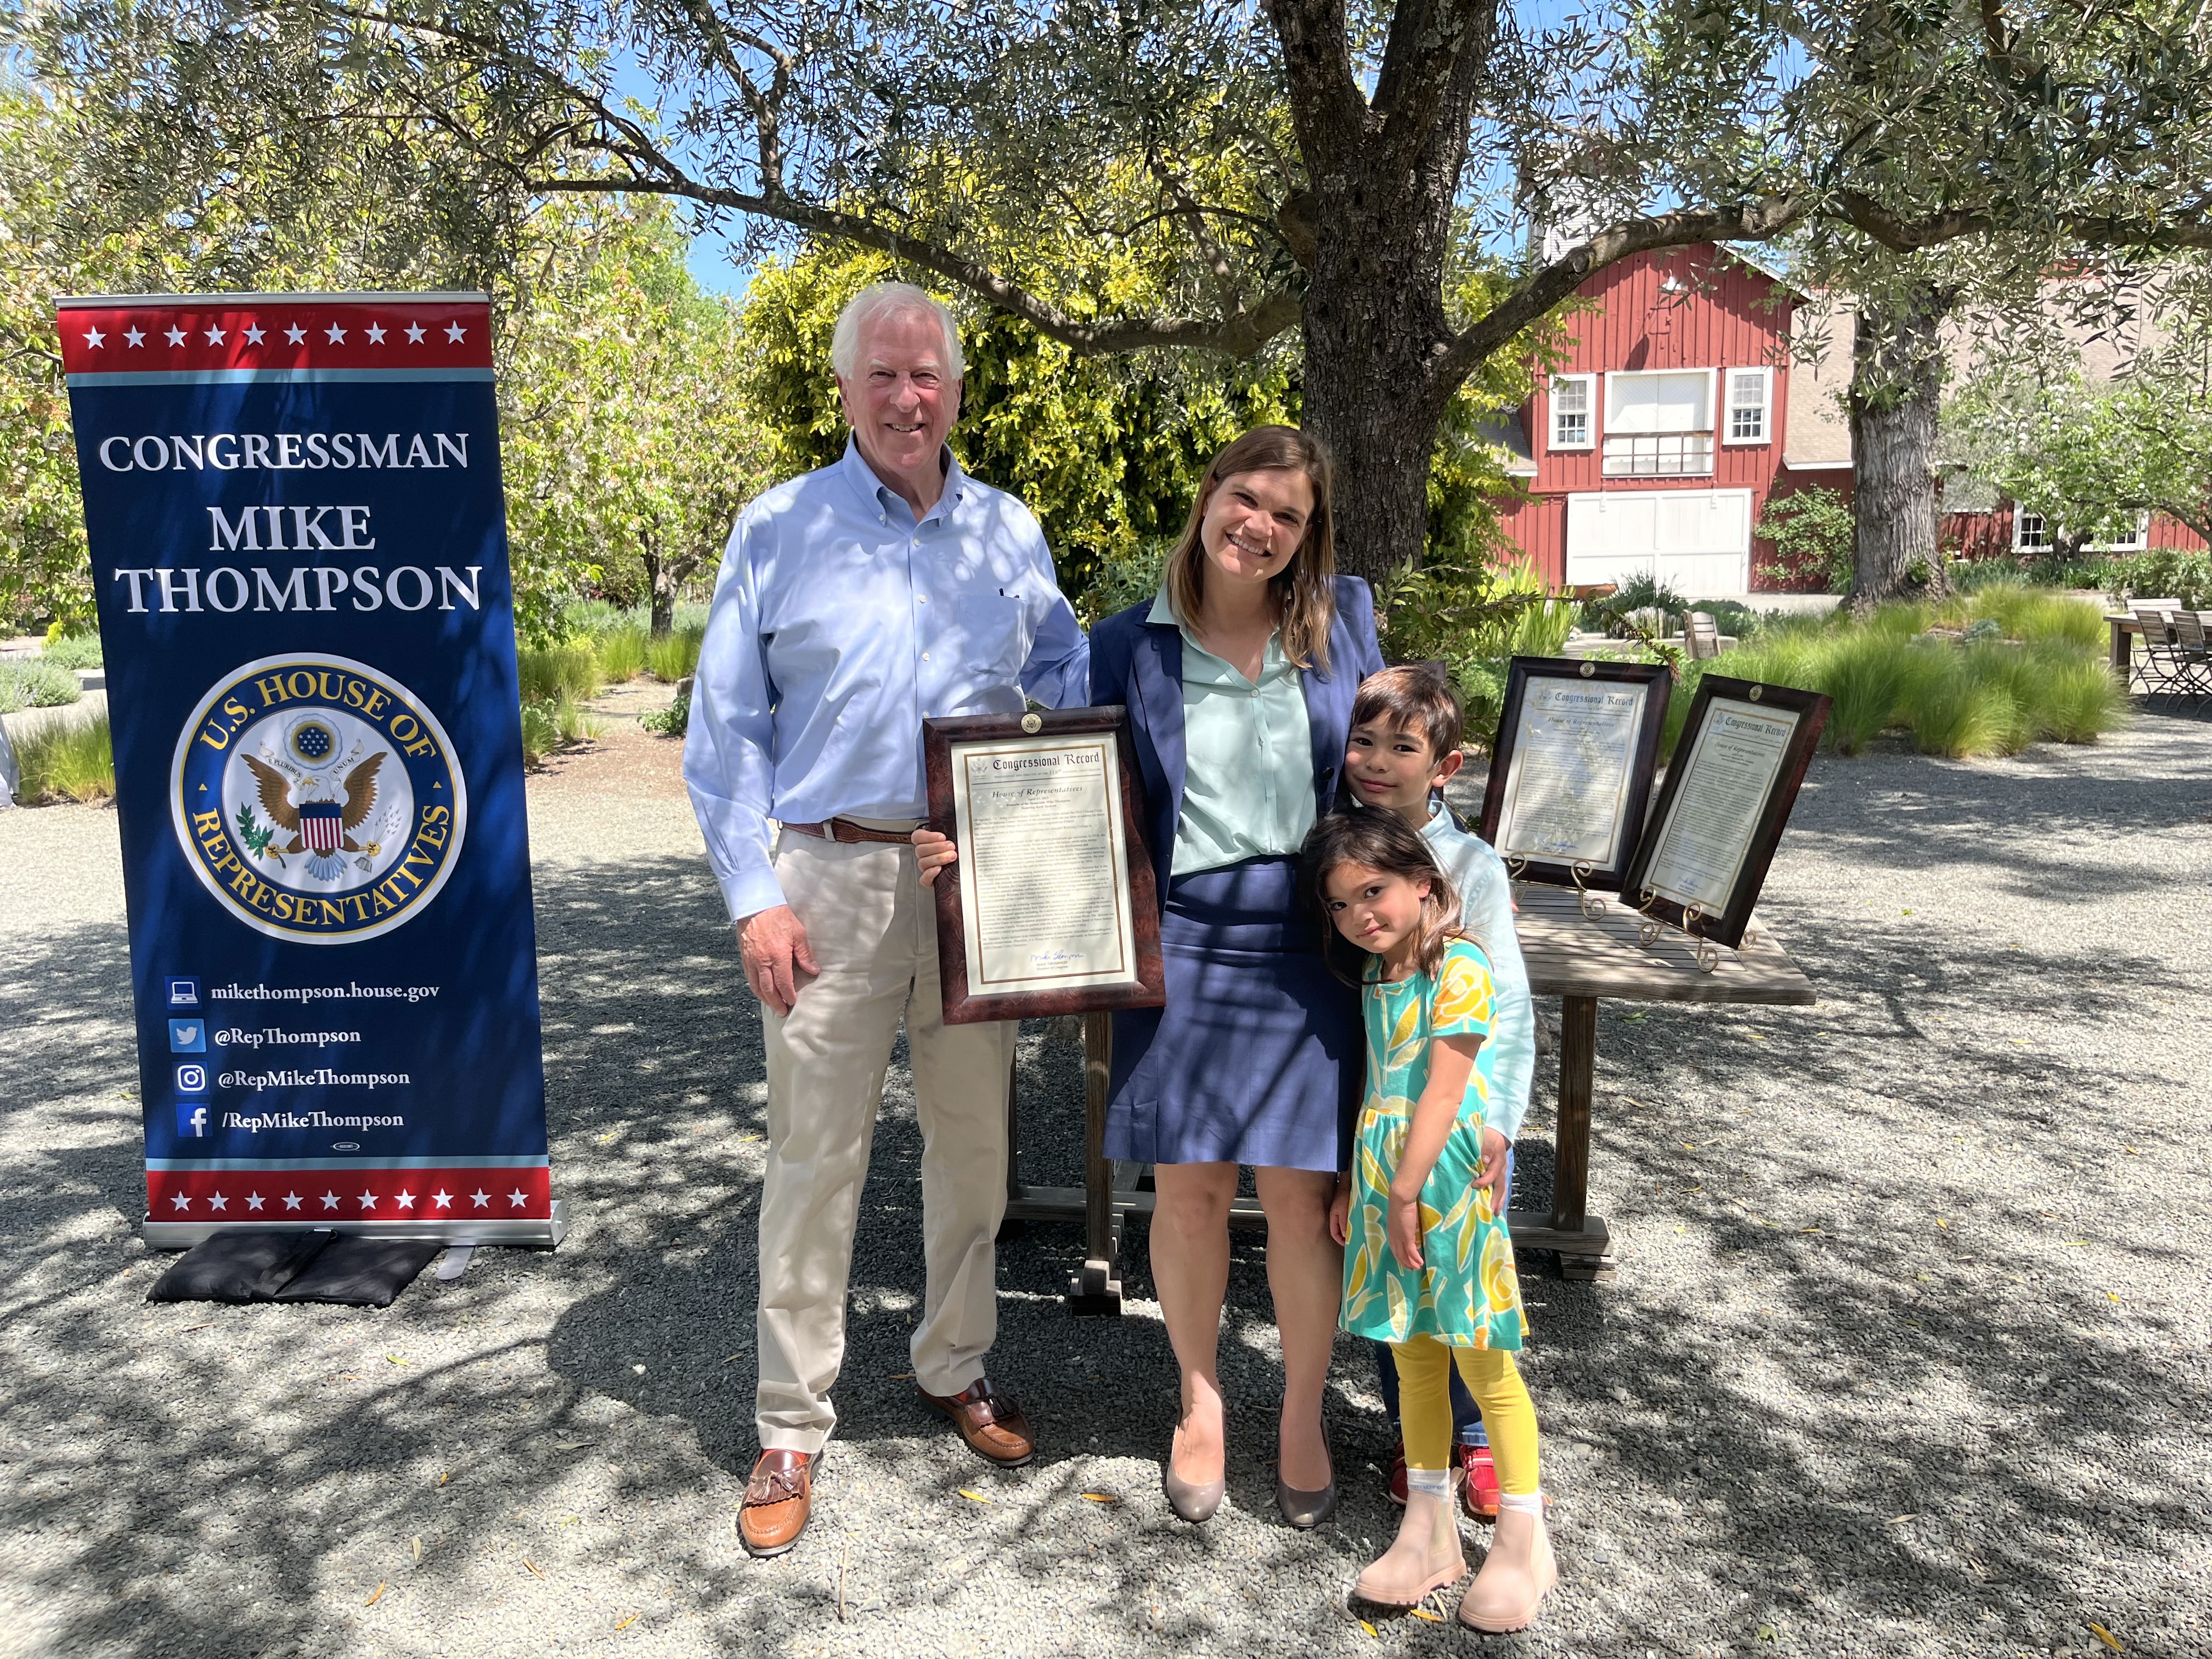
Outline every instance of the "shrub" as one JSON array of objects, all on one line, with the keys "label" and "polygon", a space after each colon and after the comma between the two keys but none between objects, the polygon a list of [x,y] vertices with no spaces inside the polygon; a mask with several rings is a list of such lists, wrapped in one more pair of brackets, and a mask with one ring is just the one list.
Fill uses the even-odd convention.
[{"label": "shrub", "polygon": [[102,665],[103,659],[101,641],[96,634],[76,634],[48,641],[42,653],[43,660],[57,666],[74,671]]},{"label": "shrub", "polygon": [[26,708],[57,707],[78,702],[83,692],[74,672],[40,657],[0,658],[0,714],[13,713]]},{"label": "shrub", "polygon": [[2185,609],[2212,608],[2212,555],[2188,553],[2176,550],[2155,550],[2136,556],[2119,574],[2124,579],[2110,590],[2130,596],[2174,598]]},{"label": "shrub", "polygon": [[1618,586],[1614,593],[1584,602],[1581,607],[1580,627],[1589,631],[1603,631],[1618,614],[1653,608],[1680,617],[1689,607],[1680,593],[1649,571]]},{"label": "shrub", "polygon": [[2089,743],[2119,726],[2127,714],[2126,697],[2121,686],[2104,660],[2054,655],[2045,672],[2039,717],[2047,735],[2070,744]]},{"label": "shrub", "polygon": [[673,684],[695,672],[703,638],[703,626],[678,629],[665,638],[647,641],[645,649],[646,665],[657,679]]},{"label": "shrub", "polygon": [[1134,605],[1149,602],[1159,590],[1165,557],[1172,543],[1161,538],[1141,542],[1132,549],[1111,550],[1103,554],[1092,581],[1080,597],[1085,626],[1089,627]]},{"label": "shrub", "polygon": [[104,711],[88,720],[64,717],[12,739],[20,770],[20,799],[27,805],[66,800],[89,803],[112,799],[116,789],[109,720]]},{"label": "shrub", "polygon": [[640,717],[640,726],[645,730],[681,738],[687,734],[690,698],[689,694],[679,694],[665,709],[648,713]]},{"label": "shrub", "polygon": [[1753,532],[1774,545],[1778,562],[1759,565],[1758,573],[1771,579],[1841,593],[1848,589],[1854,573],[1855,528],[1851,508],[1837,490],[1814,485],[1770,500]]}]

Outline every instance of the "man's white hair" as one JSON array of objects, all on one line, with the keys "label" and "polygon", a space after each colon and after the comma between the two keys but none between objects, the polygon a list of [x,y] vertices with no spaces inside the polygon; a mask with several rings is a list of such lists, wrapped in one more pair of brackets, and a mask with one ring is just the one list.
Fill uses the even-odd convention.
[{"label": "man's white hair", "polygon": [[832,366],[837,376],[850,380],[855,375],[862,331],[877,321],[890,316],[927,314],[938,320],[945,340],[947,373],[955,382],[963,379],[963,361],[957,325],[949,308],[929,294],[911,283],[889,281],[871,285],[854,296],[842,310],[835,327],[831,346]]}]

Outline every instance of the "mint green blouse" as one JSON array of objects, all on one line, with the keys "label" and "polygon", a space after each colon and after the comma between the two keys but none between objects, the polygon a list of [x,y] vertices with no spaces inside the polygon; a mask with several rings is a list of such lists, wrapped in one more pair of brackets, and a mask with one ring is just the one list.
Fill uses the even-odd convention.
[{"label": "mint green blouse", "polygon": [[1182,681],[1186,760],[1184,792],[1170,869],[1174,876],[1221,867],[1251,858],[1296,854],[1314,823],[1316,794],[1310,721],[1299,671],[1282,652],[1279,636],[1270,636],[1257,683],[1200,645],[1162,589],[1147,617],[1149,623],[1175,623],[1183,640]]}]

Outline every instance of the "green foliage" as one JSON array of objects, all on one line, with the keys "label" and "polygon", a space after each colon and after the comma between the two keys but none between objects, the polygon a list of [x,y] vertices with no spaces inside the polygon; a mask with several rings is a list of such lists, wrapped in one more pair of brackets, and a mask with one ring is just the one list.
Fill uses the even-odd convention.
[{"label": "green foliage", "polygon": [[647,666],[655,678],[672,684],[695,672],[703,639],[703,629],[681,630],[650,642],[647,653]]},{"label": "green foliage", "polygon": [[564,645],[522,648],[517,652],[521,699],[526,703],[548,701],[563,696],[583,700],[597,695],[605,683],[597,655],[588,641]]},{"label": "green foliage", "polygon": [[2171,550],[2159,550],[2143,553],[2111,568],[2107,591],[2118,595],[2171,598],[2188,610],[2212,608],[2212,555]]},{"label": "green foliage", "polygon": [[2100,541],[2130,541],[2145,514],[2164,513],[2212,538],[2212,398],[2207,395],[2203,363],[2146,353],[2126,378],[2100,386],[2078,372],[2032,374],[2008,362],[1970,380],[1944,412],[1948,442],[1973,477],[2052,525],[2063,550],[2070,552]]},{"label": "green foliage", "polygon": [[609,629],[594,635],[593,647],[603,681],[611,685],[626,683],[645,671],[650,647],[647,630],[643,625],[624,624]]},{"label": "green foliage", "polygon": [[116,787],[108,716],[103,712],[87,720],[71,719],[49,722],[11,739],[20,771],[19,800],[25,805],[47,804],[64,800],[91,804],[112,798]]},{"label": "green foliage", "polygon": [[1774,545],[1776,562],[1758,566],[1759,574],[1771,580],[1796,585],[1816,581],[1823,591],[1842,593],[1849,588],[1853,574],[1855,532],[1852,510],[1838,492],[1823,486],[1809,486],[1784,496],[1770,497],[1753,532]]},{"label": "green foliage", "polygon": [[1152,538],[1126,552],[1109,552],[1101,560],[1091,582],[1077,600],[1079,618],[1086,628],[1133,605],[1149,603],[1160,589],[1165,557],[1172,544],[1168,540]]},{"label": "green foliage", "polygon": [[1573,601],[1549,597],[1529,562],[1497,567],[1447,560],[1401,569],[1375,586],[1378,632],[1386,659],[1395,662],[1442,661],[1463,702],[1468,741],[1486,745],[1494,735],[1502,704],[1507,662],[1514,655],[1558,655],[1577,616]]},{"label": "green foliage", "polygon": [[568,688],[562,686],[551,696],[524,700],[521,708],[521,735],[526,762],[533,765],[542,761],[546,755],[566,745],[601,736],[605,726],[585,708]]},{"label": "green foliage", "polygon": [[690,694],[678,694],[666,708],[645,714],[640,717],[640,726],[644,730],[680,738],[687,735],[690,701]]},{"label": "green foliage", "polygon": [[550,636],[557,594],[583,591],[623,602],[646,601],[648,624],[661,632],[685,583],[714,567],[743,502],[765,485],[767,445],[745,406],[738,381],[741,334],[737,307],[700,289],[684,265],[688,241],[659,198],[570,198],[549,205],[538,217],[535,233],[570,256],[533,288],[503,380],[513,407],[504,413],[502,447],[520,626],[533,638]]},{"label": "green foliage", "polygon": [[1856,754],[1881,732],[1904,727],[1923,752],[1954,757],[2013,755],[2033,740],[2090,743],[2124,719],[2125,696],[2104,660],[2102,629],[2096,608],[2061,593],[2007,588],[1950,599],[1941,605],[1893,602],[1856,621],[1846,616],[1771,624],[1753,644],[1687,668],[1671,703],[1663,747],[1669,754],[1679,739],[1696,683],[1705,672],[1824,692],[1832,700],[1823,742],[1844,755]]},{"label": "green foliage", "polygon": [[73,670],[100,666],[104,661],[102,646],[98,634],[90,632],[66,635],[49,641],[41,653],[43,659],[54,665]]},{"label": "green foliage", "polygon": [[29,708],[55,707],[76,702],[83,693],[75,672],[43,657],[16,657],[0,659],[0,714]]}]

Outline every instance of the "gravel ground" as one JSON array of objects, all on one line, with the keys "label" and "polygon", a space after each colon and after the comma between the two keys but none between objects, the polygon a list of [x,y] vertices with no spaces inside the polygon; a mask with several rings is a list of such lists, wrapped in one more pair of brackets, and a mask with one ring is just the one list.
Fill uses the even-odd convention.
[{"label": "gravel ground", "polygon": [[[744,1559],[732,1522],[750,1457],[754,1234],[763,1103],[758,1032],[666,744],[636,729],[636,694],[613,707],[607,738],[531,783],[556,1182],[574,1224],[557,1255],[484,1251],[458,1282],[423,1279],[389,1310],[146,1305],[161,1264],[134,1236],[143,1201],[120,883],[112,818],[81,807],[0,813],[0,1656],[1339,1654],[1466,1651],[1476,1638],[1411,1617],[1359,1625],[1343,1593],[1395,1523],[1376,1472],[1389,1445],[1363,1353],[1340,1352],[1332,1431],[1349,1501],[1332,1525],[1297,1535],[1272,1516],[1267,1429],[1278,1379],[1257,1239],[1240,1234],[1224,1346],[1236,1445],[1228,1508],[1203,1529],[1173,1522],[1157,1487],[1173,1409],[1172,1369],[1135,1233],[1122,1320],[1073,1322],[1057,1298],[1081,1250],[1073,1228],[1035,1227],[1001,1252],[1002,1332],[993,1374],[1032,1412],[1045,1451],[1027,1472],[990,1472],[915,1403],[904,1346],[919,1300],[917,1140],[905,1067],[895,1066],[858,1247],[842,1420],[806,1545],[770,1565]],[[1499,1652],[1601,1656],[2103,1654],[2092,1620],[2134,1655],[2212,1652],[2205,1122],[2212,725],[2155,715],[2100,746],[1960,765],[1896,752],[1817,763],[1771,881],[1765,916],[1823,993],[1813,1010],[1604,1008],[1591,1188],[1620,1241],[1618,1281],[1567,1285],[1541,1256],[1524,1262],[1562,1583],[1537,1632],[1492,1644]],[[1072,1180],[1079,1143],[1076,1052],[1063,1029],[1036,1027],[1023,1050],[1030,1178]],[[1540,1099],[1523,1151],[1522,1201],[1541,1202],[1550,1161]]]}]

